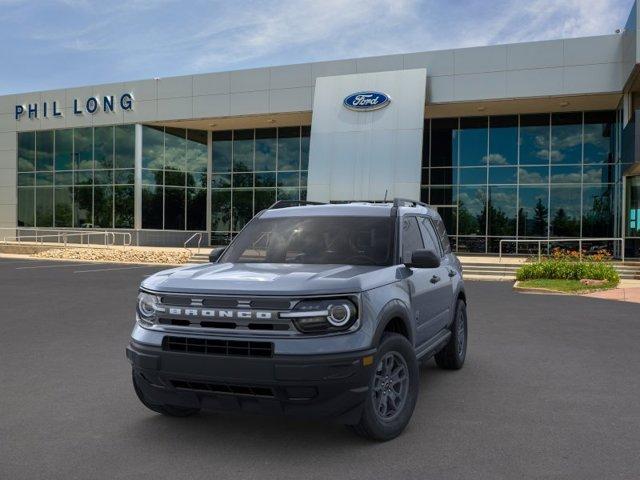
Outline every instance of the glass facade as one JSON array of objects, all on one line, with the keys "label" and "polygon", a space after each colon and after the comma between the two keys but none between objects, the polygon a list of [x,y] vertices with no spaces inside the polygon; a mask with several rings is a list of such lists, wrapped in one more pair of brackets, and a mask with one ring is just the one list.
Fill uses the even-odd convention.
[{"label": "glass facade", "polygon": [[134,228],[134,189],[135,125],[119,126],[94,127],[19,133],[17,158],[18,212],[18,226],[31,227],[95,228]]},{"label": "glass facade", "polygon": [[212,244],[226,244],[256,213],[272,204],[277,200],[306,200],[306,191],[309,149],[310,127],[302,126],[213,132],[212,137],[211,218]]},{"label": "glass facade", "polygon": [[[615,237],[621,235],[616,225],[621,214],[620,199],[616,198],[621,177],[615,111],[561,113],[433,119],[426,120],[422,180],[422,200],[438,207],[458,252],[497,252],[500,238],[523,239],[544,239],[590,237]],[[515,244],[505,243],[505,251],[516,251]],[[525,251],[532,246],[522,243],[518,249]]]}]

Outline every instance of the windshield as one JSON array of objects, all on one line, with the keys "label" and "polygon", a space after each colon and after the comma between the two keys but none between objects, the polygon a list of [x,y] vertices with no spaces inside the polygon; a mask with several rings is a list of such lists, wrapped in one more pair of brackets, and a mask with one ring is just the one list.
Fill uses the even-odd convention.
[{"label": "windshield", "polygon": [[320,216],[318,217],[292,217],[261,219],[254,219],[245,227],[220,259],[221,262],[244,263],[283,263],[316,264],[377,265],[383,266],[391,265],[393,261],[395,217],[374,217]]}]

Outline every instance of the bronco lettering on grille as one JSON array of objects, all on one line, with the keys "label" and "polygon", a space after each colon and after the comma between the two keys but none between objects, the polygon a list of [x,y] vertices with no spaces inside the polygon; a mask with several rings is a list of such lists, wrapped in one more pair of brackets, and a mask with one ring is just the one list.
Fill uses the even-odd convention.
[{"label": "bronco lettering on grille", "polygon": [[157,310],[162,311],[167,311],[170,315],[194,317],[216,318],[237,319],[255,319],[268,320],[274,318],[274,312],[266,311],[247,310],[219,309],[207,309],[189,308],[169,307],[168,309],[160,308]]}]

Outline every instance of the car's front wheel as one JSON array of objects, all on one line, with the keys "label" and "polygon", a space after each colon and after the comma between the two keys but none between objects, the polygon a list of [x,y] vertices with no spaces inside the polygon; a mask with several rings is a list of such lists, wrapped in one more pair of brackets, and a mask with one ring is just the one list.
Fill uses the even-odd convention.
[{"label": "car's front wheel", "polygon": [[152,411],[168,416],[175,417],[185,417],[193,415],[199,412],[200,409],[196,408],[188,408],[171,405],[161,404],[154,404],[147,398],[139,384],[140,380],[135,372],[132,372],[132,379],[135,392],[142,404]]},{"label": "car's front wheel", "polygon": [[412,345],[406,338],[401,335],[393,333],[383,335],[375,360],[376,367],[373,372],[369,387],[369,392],[365,402],[362,416],[358,424],[351,426],[352,430],[361,436],[375,440],[382,441],[393,439],[403,431],[409,422],[416,404],[419,387],[419,374],[418,365]]}]

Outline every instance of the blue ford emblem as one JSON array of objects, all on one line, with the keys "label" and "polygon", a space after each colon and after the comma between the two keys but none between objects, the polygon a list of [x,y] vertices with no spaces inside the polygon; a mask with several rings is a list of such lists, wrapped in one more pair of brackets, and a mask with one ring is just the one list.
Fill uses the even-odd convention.
[{"label": "blue ford emblem", "polygon": [[383,93],[372,91],[364,91],[360,92],[357,92],[347,96],[344,100],[343,103],[346,108],[357,111],[367,111],[380,109],[388,105],[391,101],[390,97]]}]

